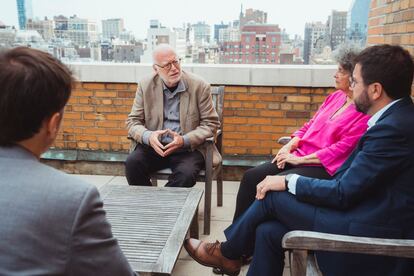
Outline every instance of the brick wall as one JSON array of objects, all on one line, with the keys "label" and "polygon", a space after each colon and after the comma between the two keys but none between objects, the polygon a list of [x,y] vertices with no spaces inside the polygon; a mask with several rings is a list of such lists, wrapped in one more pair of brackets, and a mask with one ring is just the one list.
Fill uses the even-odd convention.
[{"label": "brick wall", "polygon": [[[279,147],[274,141],[281,136],[289,135],[311,117],[328,94],[333,89],[319,88],[226,86],[225,91],[223,137],[224,155],[270,155],[274,149]],[[69,103],[66,108],[62,129],[54,145],[58,149],[75,149],[113,151],[127,151],[129,147],[125,125],[125,121],[132,105],[136,89],[136,84],[100,83],[84,83],[76,83],[76,85]]]},{"label": "brick wall", "polygon": [[410,51],[413,56],[414,54],[414,0],[372,0],[369,16],[368,27],[368,37],[367,44],[370,45],[387,43],[385,44],[397,44],[401,45]]}]

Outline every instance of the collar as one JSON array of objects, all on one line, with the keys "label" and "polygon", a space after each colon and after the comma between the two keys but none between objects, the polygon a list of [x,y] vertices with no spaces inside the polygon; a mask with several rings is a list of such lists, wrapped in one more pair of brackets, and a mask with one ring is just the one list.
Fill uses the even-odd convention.
[{"label": "collar", "polygon": [[367,123],[368,125],[368,129],[375,125],[376,123],[379,119],[390,107],[396,103],[401,100],[401,98],[396,100],[395,100],[391,102],[377,112],[369,119]]},{"label": "collar", "polygon": [[30,159],[38,161],[37,157],[35,155],[25,148],[19,145],[12,145],[14,146],[6,147],[0,146],[0,157],[3,157],[17,159]]},{"label": "collar", "polygon": [[176,89],[174,91],[170,91],[166,85],[165,85],[164,81],[161,81],[162,83],[163,90],[164,92],[174,94],[186,91],[186,87],[184,81],[181,79],[178,84]]}]

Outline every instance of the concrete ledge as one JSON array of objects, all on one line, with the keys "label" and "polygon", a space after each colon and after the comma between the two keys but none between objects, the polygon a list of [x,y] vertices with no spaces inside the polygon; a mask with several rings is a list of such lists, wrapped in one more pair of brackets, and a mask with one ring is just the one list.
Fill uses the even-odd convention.
[{"label": "concrete ledge", "polygon": [[[332,87],[334,84],[333,76],[336,69],[335,65],[250,65],[200,64],[183,64],[183,69],[198,74],[211,84],[220,85],[264,86],[283,86],[306,87]],[[136,83],[144,76],[150,74],[153,70],[151,64],[143,64],[139,63],[135,64],[97,63],[69,63],[69,65],[77,77],[80,82],[102,82],[125,83]]]},{"label": "concrete ledge", "polygon": [[[51,149],[41,156],[41,162],[67,173],[85,174],[106,175],[114,175],[121,176],[125,175],[125,168],[124,163],[129,153],[117,152],[87,151],[83,150],[69,150]],[[245,170],[259,165],[270,160],[271,156],[224,156],[223,160],[224,174],[224,180],[240,180]]]}]

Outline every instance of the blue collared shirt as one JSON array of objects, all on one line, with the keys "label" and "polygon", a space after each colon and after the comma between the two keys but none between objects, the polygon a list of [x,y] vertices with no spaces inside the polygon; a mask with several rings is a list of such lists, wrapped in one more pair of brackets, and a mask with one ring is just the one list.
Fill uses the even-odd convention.
[{"label": "blue collared shirt", "polygon": [[[393,101],[378,111],[369,119],[367,123],[368,125],[368,129],[369,129],[375,125],[378,120],[384,113],[387,110],[393,105],[397,102],[401,100],[402,99],[398,99]],[[296,194],[296,187],[297,181],[300,176],[301,175],[295,174],[293,174],[289,180],[288,183],[288,191],[293,194]]]}]

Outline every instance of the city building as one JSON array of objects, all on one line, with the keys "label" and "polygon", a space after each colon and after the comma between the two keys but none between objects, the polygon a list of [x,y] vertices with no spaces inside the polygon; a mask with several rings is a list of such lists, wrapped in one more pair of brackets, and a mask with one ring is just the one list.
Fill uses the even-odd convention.
[{"label": "city building", "polygon": [[38,32],[42,36],[45,41],[47,41],[51,40],[54,36],[54,24],[53,20],[48,20],[47,16],[42,20],[28,19],[26,25],[26,29],[29,30],[34,30]]},{"label": "city building", "polygon": [[186,53],[186,32],[184,29],[176,30],[172,30],[169,28],[162,26],[158,20],[150,20],[150,27],[147,31],[147,47],[141,59],[141,62],[152,63],[152,57],[153,49],[158,45],[164,43],[170,44],[176,51],[179,57],[185,57]]},{"label": "city building", "polygon": [[134,62],[138,63],[142,60],[140,60],[143,53],[143,44],[141,43],[137,43],[137,45],[115,45],[114,47],[113,56],[113,60],[116,62],[120,62],[124,63],[127,62],[129,63]]},{"label": "city building", "polygon": [[19,25],[20,30],[24,30],[26,27],[27,20],[33,18],[32,3],[32,1],[30,0],[16,0],[17,4],[18,19]]},{"label": "city building", "polygon": [[222,51],[220,55],[220,63],[253,64],[279,64],[279,57],[281,42],[281,31],[278,25],[268,24],[253,24],[251,23],[244,26],[241,31],[241,40],[236,42],[223,42]]},{"label": "city building", "polygon": [[347,16],[347,12],[345,11],[339,11],[333,10],[330,16],[329,15],[328,23],[330,42],[330,46],[332,50],[336,50],[338,46],[344,43],[346,38]]},{"label": "city building", "polygon": [[53,18],[54,24],[54,34],[55,38],[60,39],[68,39],[68,23],[69,19],[66,17],[62,15],[58,15],[60,16],[56,16]]},{"label": "city building", "polygon": [[327,38],[328,30],[327,26],[321,22],[313,22],[311,23],[306,23],[305,28],[304,37],[303,56],[304,64],[310,64],[310,60],[311,56],[316,54],[320,54],[325,46],[325,42]]},{"label": "city building", "polygon": [[240,41],[240,34],[241,36],[240,29],[237,27],[227,27],[229,28],[221,29],[219,31],[219,35],[218,42],[219,44],[223,44],[225,42],[233,42]]},{"label": "city building", "polygon": [[255,10],[251,8],[247,9],[246,10],[244,14],[243,15],[242,9],[244,8],[241,8],[239,19],[239,25],[241,30],[246,24],[250,23],[266,24],[267,22],[267,13],[263,11],[259,10]]},{"label": "city building", "polygon": [[371,0],[353,0],[347,15],[346,41],[354,43],[359,45],[364,46],[366,42],[367,34],[368,18]]},{"label": "city building", "polygon": [[15,41],[16,31],[14,28],[15,27],[7,26],[1,21],[0,22],[0,48],[10,48],[14,42]]},{"label": "city building", "polygon": [[215,24],[214,27],[214,39],[217,43],[219,40],[219,34],[220,30],[225,29],[227,29],[228,28],[230,24],[224,24],[222,21],[221,24]]},{"label": "city building", "polygon": [[211,30],[210,25],[209,25],[204,22],[199,22],[195,24],[192,24],[193,32],[194,30],[194,40],[197,45],[207,45],[210,43],[211,35]]},{"label": "city building", "polygon": [[124,31],[124,20],[121,18],[117,18],[113,19],[108,19],[102,20],[102,31],[103,39],[120,38],[121,33]]},{"label": "city building", "polygon": [[75,45],[82,46],[87,46],[98,41],[98,30],[96,22],[88,19],[79,18],[75,15],[69,18],[68,23],[68,37]]}]

